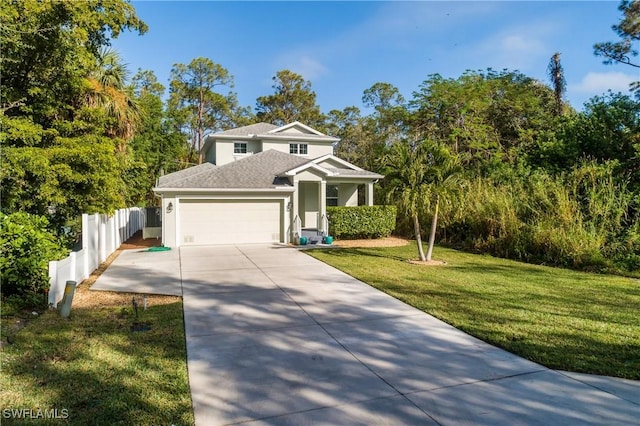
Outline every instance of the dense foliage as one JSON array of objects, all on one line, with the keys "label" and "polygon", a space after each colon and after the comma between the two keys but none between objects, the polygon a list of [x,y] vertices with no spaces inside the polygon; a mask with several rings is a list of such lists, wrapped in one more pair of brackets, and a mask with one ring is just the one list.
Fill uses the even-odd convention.
[{"label": "dense foliage", "polygon": [[[521,74],[506,72],[489,72],[468,72],[456,80],[432,76],[423,83],[407,106],[403,130],[409,146],[418,147],[436,142],[448,147],[465,167],[457,182],[461,196],[443,210],[437,233],[442,242],[463,248],[522,260],[598,271],[631,272],[639,268],[640,251],[638,246],[640,177],[638,161],[640,145],[640,103],[625,94],[612,94],[596,97],[586,104],[583,112],[566,109],[559,115],[554,90]],[[396,175],[404,173],[411,178],[418,177],[419,166],[412,173],[410,163],[395,165],[386,161],[392,168],[383,184],[386,193],[406,211],[407,200],[417,196],[420,223],[434,217],[424,185],[417,184],[402,196],[397,196]],[[401,231],[410,236],[416,228],[416,219],[401,224]],[[399,143],[387,144],[386,150],[397,157]],[[421,164],[436,169],[426,158]]]},{"label": "dense foliage", "polygon": [[395,206],[356,206],[352,207],[327,207],[327,215],[329,219],[330,227],[330,234],[338,238],[377,238],[389,236],[395,230],[397,211]]},{"label": "dense foliage", "polygon": [[[619,23],[611,27],[619,36],[621,40],[614,42],[602,42],[594,44],[594,54],[598,56],[602,56],[605,64],[611,64],[616,63],[625,64],[636,68],[640,68],[640,63],[633,58],[638,57],[638,43],[640,40],[640,3],[636,0],[622,0],[618,8],[622,13],[622,17]],[[630,89],[634,92],[637,99],[640,99],[640,81],[635,81],[630,84]]]},{"label": "dense foliage", "polygon": [[48,222],[45,217],[21,213],[7,215],[0,213],[0,275],[2,282],[2,293],[4,297],[19,296],[26,298],[30,303],[41,304],[46,303],[45,294],[49,287],[48,268],[48,261],[63,257],[65,253],[58,241],[47,229]]}]

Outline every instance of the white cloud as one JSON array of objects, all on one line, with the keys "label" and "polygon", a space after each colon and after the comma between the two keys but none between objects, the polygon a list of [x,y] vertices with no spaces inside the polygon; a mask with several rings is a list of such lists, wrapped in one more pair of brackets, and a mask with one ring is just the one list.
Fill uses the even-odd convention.
[{"label": "white cloud", "polygon": [[296,63],[292,66],[292,70],[302,75],[305,79],[310,80],[315,79],[325,74],[328,70],[323,64],[316,60],[308,56],[301,56]]},{"label": "white cloud", "polygon": [[621,91],[624,92],[628,91],[630,83],[640,80],[640,76],[635,76],[621,72],[588,72],[578,84],[569,85],[568,90],[569,90],[581,93],[594,94],[600,94],[611,90],[615,92]]},{"label": "white cloud", "polygon": [[539,63],[546,62],[552,50],[548,45],[550,39],[557,30],[553,22],[537,23],[515,26],[499,31],[481,40],[476,44],[465,47],[468,53],[466,57],[472,62],[481,64],[481,68],[490,67],[497,69],[503,69],[518,70],[526,73],[536,68]]},{"label": "white cloud", "polygon": [[314,81],[328,72],[328,68],[322,64],[319,60],[313,58],[308,55],[302,54],[298,52],[288,52],[288,53],[281,55],[276,62],[278,70],[287,69],[301,75],[306,80]]}]

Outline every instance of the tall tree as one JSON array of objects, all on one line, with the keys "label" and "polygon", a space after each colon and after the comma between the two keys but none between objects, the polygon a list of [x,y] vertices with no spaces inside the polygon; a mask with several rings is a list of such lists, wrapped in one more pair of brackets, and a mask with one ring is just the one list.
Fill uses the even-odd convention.
[{"label": "tall tree", "polygon": [[316,93],[312,90],[311,82],[307,81],[300,75],[289,70],[281,70],[272,78],[274,82],[273,87],[275,94],[258,97],[256,104],[256,115],[259,120],[281,126],[294,121],[299,121],[312,127],[324,130],[325,118],[316,102]]},{"label": "tall tree", "polygon": [[[126,85],[129,72],[116,50],[108,49],[102,49],[97,56],[97,64],[86,80],[86,87],[82,102],[87,106],[102,109],[107,116],[106,130],[109,135],[119,138],[125,142],[133,137],[136,128],[141,122],[141,109],[130,87]],[[119,147],[120,151],[124,149],[126,145],[122,143]]]},{"label": "tall tree", "polygon": [[460,154],[463,162],[468,169],[476,173],[492,173],[505,165],[512,165],[524,156],[540,135],[553,129],[555,125],[554,109],[555,105],[553,92],[543,84],[518,72],[486,70],[486,72],[468,71],[456,79],[445,79],[439,75],[433,75],[423,82],[409,103],[411,132],[419,139],[431,139],[446,144],[454,154]]},{"label": "tall tree", "polygon": [[616,42],[603,42],[594,44],[594,54],[605,58],[604,63],[609,64],[616,62],[626,64],[635,67],[640,68],[640,64],[633,63],[631,58],[638,55],[634,42],[640,41],[640,2],[633,0],[622,0],[618,8],[623,13],[623,17],[618,25],[612,25],[612,29],[621,37],[621,40]]},{"label": "tall tree", "polygon": [[117,138],[109,134],[109,124],[103,109],[84,106],[82,100],[86,92],[88,79],[98,67],[98,53],[124,30],[135,30],[143,34],[148,28],[136,15],[133,6],[126,0],[86,1],[82,2],[49,0],[17,0],[0,3],[0,37],[3,43],[0,70],[3,79],[0,89],[2,106],[0,140],[3,146],[3,165],[0,169],[0,184],[2,192],[2,211],[8,213],[19,211],[48,216],[51,226],[67,233],[83,212],[108,212],[123,206],[127,191],[122,178],[127,153],[116,153]]},{"label": "tall tree", "polygon": [[203,160],[201,150],[203,146],[205,133],[221,130],[234,125],[234,118],[237,108],[237,102],[236,95],[230,90],[225,94],[218,92],[224,88],[229,89],[233,88],[233,77],[225,68],[207,58],[200,57],[194,59],[187,65],[179,63],[175,64],[171,72],[169,107],[172,116],[179,126],[190,138],[193,149],[197,152],[199,165]]},{"label": "tall tree", "polygon": [[130,151],[130,158],[124,177],[130,190],[128,196],[128,205],[155,205],[158,200],[151,190],[155,184],[157,178],[164,172],[170,173],[184,168],[188,162],[189,146],[182,134],[178,132],[168,119],[162,98],[165,90],[164,86],[159,83],[154,73],[148,70],[139,70],[132,79],[131,90],[135,95],[142,112],[142,120],[136,133],[129,145]]},{"label": "tall tree", "polygon": [[136,30],[141,34],[147,31],[147,25],[136,16],[133,6],[125,0],[84,1],[30,0],[0,1],[0,38],[2,42],[2,56],[0,62],[2,109],[9,115],[32,115],[37,122],[63,117],[71,117],[74,111],[73,104],[82,89],[82,81],[95,66],[95,58],[102,47],[108,46],[111,37],[116,38],[123,30]]},{"label": "tall tree", "polygon": [[556,52],[551,58],[547,68],[547,72],[553,87],[555,98],[555,112],[558,117],[563,114],[563,97],[566,90],[566,82],[562,65],[560,59],[560,53]]},{"label": "tall tree", "polygon": [[407,119],[407,110],[405,104],[405,100],[398,88],[389,83],[377,82],[363,92],[362,101],[365,107],[373,108],[374,112],[370,116],[371,120],[370,124],[375,125],[375,133],[380,143],[384,145],[390,145],[407,137],[405,126]]},{"label": "tall tree", "polygon": [[340,138],[335,150],[337,155],[342,158],[365,169],[367,168],[361,161],[363,152],[360,148],[360,143],[363,138],[362,119],[359,108],[351,106],[340,110],[332,110],[328,113],[327,120],[327,133]]},{"label": "tall tree", "polygon": [[[632,62],[632,57],[636,57],[638,54],[637,46],[640,41],[640,1],[634,0],[622,0],[618,8],[623,14],[621,21],[617,25],[613,25],[612,28],[619,36],[621,40],[614,42],[602,42],[594,44],[594,54],[605,58],[603,62],[606,64],[619,63],[625,64],[636,68],[640,68],[640,63]],[[637,97],[640,97],[640,81],[636,81],[631,84],[630,89],[635,92]]]}]

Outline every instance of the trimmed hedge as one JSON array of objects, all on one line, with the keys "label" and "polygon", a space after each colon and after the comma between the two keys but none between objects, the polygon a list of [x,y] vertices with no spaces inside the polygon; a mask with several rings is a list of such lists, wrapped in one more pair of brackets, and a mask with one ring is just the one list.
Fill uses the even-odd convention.
[{"label": "trimmed hedge", "polygon": [[396,222],[397,210],[395,206],[384,206],[379,205],[375,206],[332,207],[327,207],[327,214],[330,225],[329,234],[337,238],[349,239],[364,238],[379,238],[389,236],[395,230]]}]

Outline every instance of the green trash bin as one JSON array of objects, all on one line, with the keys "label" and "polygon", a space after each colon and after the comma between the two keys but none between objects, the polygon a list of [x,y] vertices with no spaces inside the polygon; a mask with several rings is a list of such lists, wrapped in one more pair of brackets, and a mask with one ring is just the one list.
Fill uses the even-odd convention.
[{"label": "green trash bin", "polygon": [[307,245],[308,241],[308,238],[304,236],[301,236],[300,239],[300,245]]},{"label": "green trash bin", "polygon": [[333,242],[333,237],[328,235],[323,237],[323,243],[329,245],[331,245]]}]

